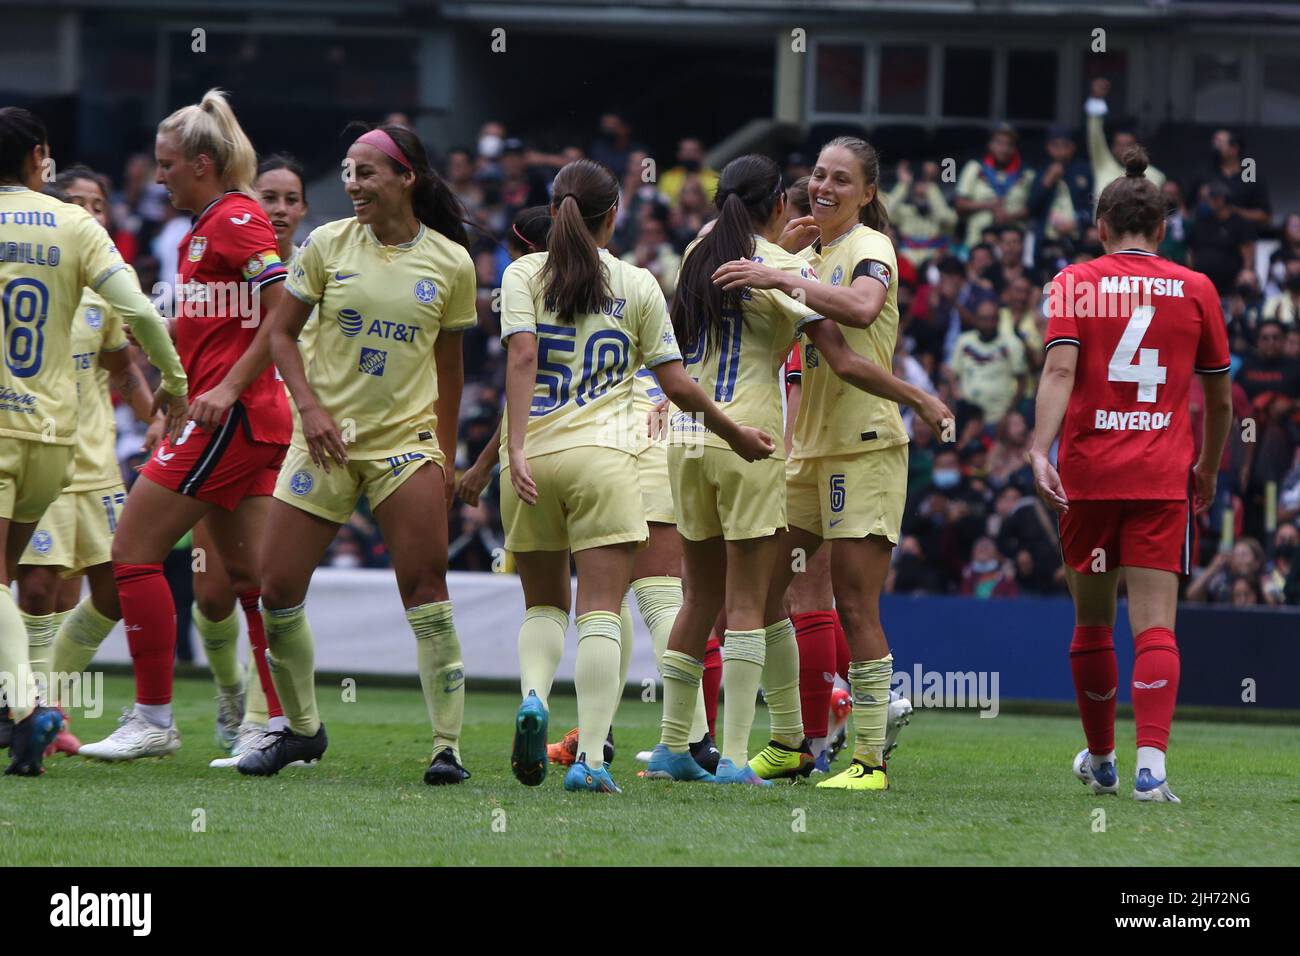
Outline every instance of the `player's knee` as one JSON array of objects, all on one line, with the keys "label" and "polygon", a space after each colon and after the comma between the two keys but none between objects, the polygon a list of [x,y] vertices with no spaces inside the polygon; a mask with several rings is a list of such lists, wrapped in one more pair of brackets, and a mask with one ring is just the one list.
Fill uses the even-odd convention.
[{"label": "player's knee", "polygon": [[412,607],[449,600],[445,578],[432,574],[426,575],[413,575],[407,578],[398,577],[398,590],[405,607]]},{"label": "player's knee", "polygon": [[30,573],[21,574],[18,583],[18,605],[22,612],[31,615],[46,615],[54,613],[57,593],[57,575],[48,573],[43,569]]},{"label": "player's knee", "polygon": [[203,591],[195,588],[195,603],[200,613],[209,621],[221,621],[226,619],[234,612],[236,604],[234,594],[223,589]]},{"label": "player's knee", "polygon": [[836,607],[842,624],[847,631],[858,633],[868,632],[873,633],[881,631],[881,626],[878,608],[873,604],[855,599],[850,599],[845,601],[836,601]]}]

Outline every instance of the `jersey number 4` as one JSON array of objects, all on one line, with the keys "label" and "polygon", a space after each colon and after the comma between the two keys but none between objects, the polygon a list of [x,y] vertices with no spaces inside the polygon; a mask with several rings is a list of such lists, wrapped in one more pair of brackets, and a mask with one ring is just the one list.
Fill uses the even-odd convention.
[{"label": "jersey number 4", "polygon": [[[1145,403],[1157,402],[1157,387],[1166,382],[1167,368],[1160,365],[1158,348],[1138,348],[1155,315],[1155,306],[1139,306],[1134,309],[1115,350],[1108,363],[1108,380],[1115,382],[1137,383],[1137,401]],[[1134,356],[1139,356],[1138,361],[1134,363]]]}]

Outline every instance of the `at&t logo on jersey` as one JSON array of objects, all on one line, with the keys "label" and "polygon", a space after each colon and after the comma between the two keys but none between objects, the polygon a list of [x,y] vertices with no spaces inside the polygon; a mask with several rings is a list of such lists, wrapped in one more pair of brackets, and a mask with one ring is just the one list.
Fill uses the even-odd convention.
[{"label": "at&t logo on jersey", "polygon": [[437,287],[431,279],[423,278],[416,282],[414,292],[418,301],[427,304],[433,302],[437,294]]},{"label": "at&t logo on jersey", "polygon": [[1108,430],[1152,431],[1167,429],[1171,423],[1172,412],[1120,411],[1112,411],[1096,409],[1095,426],[1097,431]]},{"label": "at&t logo on jersey", "polygon": [[360,354],[358,370],[363,373],[381,377],[385,370],[387,351],[363,347]]},{"label": "at&t logo on jersey", "polygon": [[364,322],[362,315],[354,309],[341,309],[337,314],[337,320],[343,335],[350,338],[356,336],[361,332]]},{"label": "at&t logo on jersey", "polygon": [[53,540],[51,535],[48,531],[42,530],[38,530],[32,535],[31,542],[31,547],[36,553],[44,555],[49,553],[53,545]]},{"label": "at&t logo on jersey", "polygon": [[97,331],[102,327],[102,313],[100,309],[92,306],[87,308],[85,315],[85,321],[90,329]]},{"label": "at&t logo on jersey", "polygon": [[290,489],[293,494],[297,496],[304,496],[312,490],[314,483],[312,476],[306,471],[300,470],[293,475],[290,482]]}]

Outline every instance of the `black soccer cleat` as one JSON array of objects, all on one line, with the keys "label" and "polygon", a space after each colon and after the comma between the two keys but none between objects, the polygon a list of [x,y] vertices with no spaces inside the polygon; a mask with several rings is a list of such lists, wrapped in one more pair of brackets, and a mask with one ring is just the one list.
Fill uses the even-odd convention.
[{"label": "black soccer cleat", "polygon": [[615,749],[612,726],[608,733],[603,748],[603,754],[604,762],[607,766],[613,763],[615,754]]},{"label": "black soccer cleat", "polygon": [[705,736],[698,741],[689,745],[691,755],[699,766],[710,774],[715,774],[721,755],[711,734],[706,731]]},{"label": "black soccer cleat", "polygon": [[458,761],[450,748],[442,748],[433,758],[424,775],[424,782],[428,785],[434,786],[460,783],[464,780],[468,779],[471,775]]},{"label": "black soccer cleat", "polygon": [[11,762],[5,771],[6,775],[37,777],[43,773],[42,759],[45,749],[55,739],[63,725],[62,713],[56,708],[39,706],[30,715],[13,725],[10,746]]},{"label": "black soccer cleat", "polygon": [[0,706],[0,749],[8,749],[11,745],[13,736],[14,726],[10,710],[7,706]]},{"label": "black soccer cleat", "polygon": [[236,766],[239,772],[244,775],[271,776],[291,765],[313,765],[323,756],[327,747],[327,737],[323,723],[313,737],[296,734],[289,729],[267,733],[254,747],[243,754]]}]

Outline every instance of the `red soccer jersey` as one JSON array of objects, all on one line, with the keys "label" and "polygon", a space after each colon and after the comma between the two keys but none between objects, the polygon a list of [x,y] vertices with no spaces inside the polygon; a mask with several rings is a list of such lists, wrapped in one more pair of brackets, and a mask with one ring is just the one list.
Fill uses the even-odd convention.
[{"label": "red soccer jersey", "polygon": [[[253,290],[284,279],[286,274],[272,226],[257,202],[240,192],[226,192],[201,212],[179,246],[176,318],[177,349],[189,380],[189,394],[193,398],[218,385],[252,343],[257,331]],[[239,397],[254,441],[288,445],[292,435],[292,423],[283,386],[276,381],[274,367],[268,366]]]},{"label": "red soccer jersey", "polygon": [[1227,374],[1230,362],[1226,328],[1218,296],[1209,278],[1147,252],[1126,250],[1063,269],[1050,284],[1044,306],[1048,317],[1046,349],[1069,343],[1079,347],[1074,385],[1061,432],[1057,467],[1068,499],[1182,500],[1188,497],[1194,450],[1188,394],[1193,374]]}]

